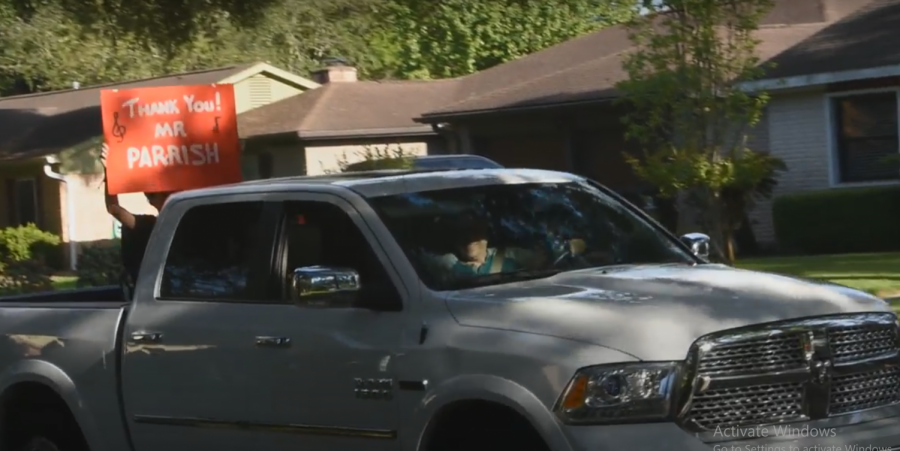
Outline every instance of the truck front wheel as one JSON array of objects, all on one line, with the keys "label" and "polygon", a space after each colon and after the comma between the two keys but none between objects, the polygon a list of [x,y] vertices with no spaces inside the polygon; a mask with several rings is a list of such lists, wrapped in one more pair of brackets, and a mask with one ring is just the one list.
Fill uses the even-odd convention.
[{"label": "truck front wheel", "polygon": [[9,387],[0,397],[0,449],[19,451],[90,451],[74,417],[64,401],[53,389],[35,382],[23,382]]},{"label": "truck front wheel", "polygon": [[505,450],[528,451],[550,451],[541,436],[527,420],[511,408],[491,402],[481,401],[460,401],[446,407],[433,419],[430,433],[425,442],[424,451],[490,451]]},{"label": "truck front wheel", "polygon": [[60,447],[59,447],[51,440],[47,438],[39,436],[36,436],[31,439],[21,448],[16,451],[61,451]]}]

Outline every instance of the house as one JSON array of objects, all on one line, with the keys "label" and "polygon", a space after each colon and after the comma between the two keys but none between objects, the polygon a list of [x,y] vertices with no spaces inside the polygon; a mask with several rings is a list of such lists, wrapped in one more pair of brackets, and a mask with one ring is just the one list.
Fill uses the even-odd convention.
[{"label": "house", "polygon": [[341,64],[333,64],[313,74],[313,78],[322,86],[303,95],[289,98],[239,115],[239,133],[245,144],[244,150],[247,161],[254,161],[255,169],[249,178],[264,178],[302,173],[312,175],[340,170],[340,162],[354,162],[359,160],[366,150],[402,149],[405,154],[416,155],[446,153],[446,141],[432,125],[416,123],[413,119],[450,101],[458,80],[416,81],[359,81],[355,68]]},{"label": "house", "polygon": [[[0,98],[0,218],[0,228],[33,222],[43,229],[59,235],[66,244],[65,251],[67,266],[75,267],[78,243],[99,242],[113,238],[116,232],[114,221],[105,211],[101,168],[98,164],[98,150],[102,135],[100,108],[100,93],[102,89],[208,84],[234,84],[237,112],[242,113],[318,87],[317,83],[263,63],[255,63],[100,86]],[[121,202],[130,210],[137,213],[153,212],[141,194],[120,195]]]},{"label": "house", "polygon": [[[884,156],[898,154],[898,91],[900,87],[900,50],[895,41],[900,24],[900,0],[777,0],[774,9],[764,18],[756,36],[761,40],[758,51],[762,61],[775,63],[762,80],[744,86],[748,90],[766,91],[772,96],[762,121],[752,132],[750,147],[771,153],[785,160],[790,170],[782,175],[775,196],[801,191],[900,182],[900,165],[884,163]],[[615,84],[626,77],[621,65],[624,56],[634,49],[623,27],[610,27],[455,81],[453,100],[418,117],[416,121],[446,131],[461,152],[484,155],[507,166],[538,167],[576,172],[597,180],[621,192],[642,188],[621,155],[633,147],[624,139]],[[759,205],[752,214],[757,240],[765,244],[774,242],[770,205]]]}]

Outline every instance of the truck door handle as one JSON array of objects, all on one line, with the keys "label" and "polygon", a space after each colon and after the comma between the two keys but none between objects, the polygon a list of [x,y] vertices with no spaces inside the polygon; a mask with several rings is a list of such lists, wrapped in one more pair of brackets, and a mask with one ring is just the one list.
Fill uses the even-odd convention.
[{"label": "truck door handle", "polygon": [[287,337],[258,336],[256,339],[256,346],[263,347],[272,347],[285,348],[290,347],[291,343],[291,339]]},{"label": "truck door handle", "polygon": [[163,334],[158,332],[139,331],[137,332],[133,332],[130,336],[130,340],[132,343],[143,344],[154,343],[158,343],[162,341]]}]

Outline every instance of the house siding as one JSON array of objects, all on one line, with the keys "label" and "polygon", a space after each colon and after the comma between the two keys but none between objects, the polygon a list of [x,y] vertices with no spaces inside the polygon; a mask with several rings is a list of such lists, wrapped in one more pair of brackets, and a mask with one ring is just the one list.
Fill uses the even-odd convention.
[{"label": "house siding", "polygon": [[[788,169],[779,177],[773,198],[787,194],[805,191],[825,189],[829,187],[829,173],[830,157],[828,153],[827,116],[823,91],[776,96],[772,98],[768,107],[765,133],[768,137],[770,153],[784,161]],[[757,241],[766,244],[775,244],[775,238],[772,214],[772,200],[759,203],[751,214]]]},{"label": "house siding", "polygon": [[238,114],[296,95],[301,94],[303,90],[293,86],[283,83],[264,74],[258,74],[234,84],[236,110]]},{"label": "house siding", "polygon": [[[304,175],[321,175],[340,171],[340,163],[345,160],[349,163],[359,162],[367,148],[380,149],[396,149],[398,145],[407,155],[425,155],[446,153],[445,137],[435,136],[422,137],[367,139],[298,142],[294,143],[283,143],[252,142],[246,145],[243,165],[245,178],[249,180],[270,177],[280,177]],[[271,155],[271,173],[263,175],[260,166],[260,159],[263,154]]]},{"label": "house siding", "polygon": [[428,154],[428,143],[424,141],[410,141],[406,142],[389,142],[365,144],[327,145],[306,145],[305,150],[305,166],[307,175],[317,175],[340,172],[341,162],[352,163],[363,161],[367,148],[371,151],[379,151],[385,149],[392,151],[401,148],[404,154],[421,156]]}]

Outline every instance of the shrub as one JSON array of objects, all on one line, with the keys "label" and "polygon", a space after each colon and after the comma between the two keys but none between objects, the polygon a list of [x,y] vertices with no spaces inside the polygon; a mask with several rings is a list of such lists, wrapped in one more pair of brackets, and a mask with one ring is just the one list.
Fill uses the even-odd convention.
[{"label": "shrub", "polygon": [[2,270],[0,270],[0,295],[13,295],[48,291],[52,290],[51,270],[42,261],[34,259],[14,260],[11,255],[5,254],[0,257],[0,266],[2,266]]},{"label": "shrub", "polygon": [[78,278],[77,283],[77,287],[89,287],[113,285],[118,284],[122,269],[120,253],[121,249],[117,241],[114,245],[108,246],[95,246],[87,247],[82,250],[79,258],[77,274]]},{"label": "shrub", "polygon": [[338,162],[340,168],[340,172],[354,172],[378,170],[399,169],[411,169],[413,166],[413,155],[409,153],[401,146],[399,144],[392,146],[364,146],[363,150],[359,151],[356,156],[359,161],[352,163],[346,154],[339,157]]},{"label": "shrub", "polygon": [[815,254],[828,253],[881,252],[900,249],[900,186],[888,186],[851,189],[836,189],[787,195],[776,198],[773,205],[773,220],[779,246],[782,250]]},{"label": "shrub", "polygon": [[28,224],[23,226],[5,228],[0,230],[0,251],[14,261],[22,261],[32,259],[40,260],[45,262],[57,248],[60,242],[60,238],[52,233],[40,230],[35,224]]},{"label": "shrub", "polygon": [[47,291],[52,289],[51,268],[46,264],[58,253],[59,237],[51,233],[40,230],[33,224],[22,226],[0,229],[0,294],[7,295]]}]

